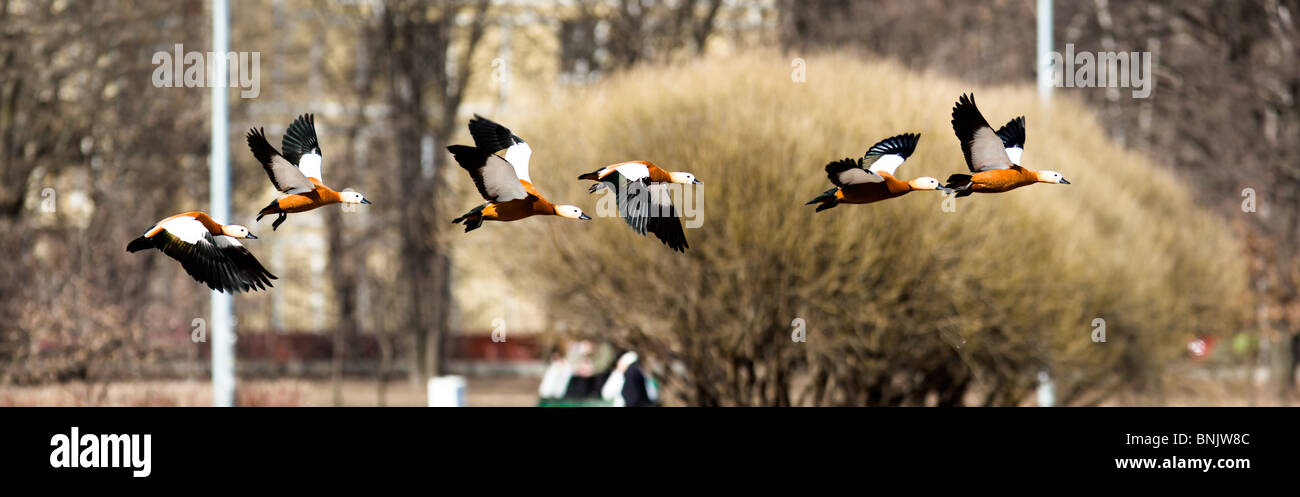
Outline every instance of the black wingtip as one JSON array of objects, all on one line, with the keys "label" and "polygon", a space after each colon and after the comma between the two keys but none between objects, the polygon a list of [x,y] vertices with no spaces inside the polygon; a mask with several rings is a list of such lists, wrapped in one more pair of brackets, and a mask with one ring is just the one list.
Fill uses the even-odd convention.
[{"label": "black wingtip", "polygon": [[522,139],[515,135],[507,128],[478,114],[474,114],[474,118],[469,121],[468,127],[476,147],[492,154],[509,148],[517,143],[523,143]]},{"label": "black wingtip", "polygon": [[1010,121],[996,132],[1004,144],[1006,148],[1020,147],[1023,148],[1025,143],[1026,138],[1025,125],[1026,121],[1024,116],[1018,116]]},{"label": "black wingtip", "polygon": [[970,109],[977,109],[973,93],[969,95],[962,94],[953,108],[952,115],[954,121],[958,120],[958,116],[968,111]]},{"label": "black wingtip", "polygon": [[140,236],[129,243],[126,249],[128,252],[133,253],[155,247],[151,239],[144,236]]},{"label": "black wingtip", "polygon": [[920,134],[916,133],[904,133],[884,139],[870,147],[864,156],[867,157],[896,154],[901,156],[905,159],[909,158],[914,151],[919,141]]},{"label": "black wingtip", "polygon": [[274,156],[281,154],[268,142],[263,128],[251,128],[246,137],[247,144],[257,160],[264,165],[269,163]]},{"label": "black wingtip", "polygon": [[646,219],[646,224],[644,230],[654,234],[664,245],[675,251],[684,253],[687,248],[689,248],[680,219],[674,217],[652,216]]},{"label": "black wingtip", "polygon": [[284,157],[297,166],[302,155],[309,154],[322,155],[314,125],[314,114],[308,113],[299,116],[291,123],[282,139],[282,146]]},{"label": "black wingtip", "polygon": [[832,175],[850,169],[859,167],[859,161],[851,158],[846,158],[828,163],[825,167],[825,170],[828,175]]},{"label": "black wingtip", "polygon": [[453,145],[446,148],[451,153],[458,164],[463,168],[469,171],[475,171],[483,167],[487,159],[488,154],[479,148],[462,145]]},{"label": "black wingtip", "polygon": [[973,93],[969,95],[962,94],[953,108],[952,113],[952,124],[956,127],[960,121],[964,123],[972,112],[979,116],[979,112],[975,102]]}]

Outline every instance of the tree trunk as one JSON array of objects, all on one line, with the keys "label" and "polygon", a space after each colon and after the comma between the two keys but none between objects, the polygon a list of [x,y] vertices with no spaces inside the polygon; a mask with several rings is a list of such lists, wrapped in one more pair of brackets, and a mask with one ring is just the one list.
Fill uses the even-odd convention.
[{"label": "tree trunk", "polygon": [[360,327],[358,322],[356,288],[357,284],[355,271],[351,269],[357,261],[350,260],[351,247],[345,239],[344,214],[341,207],[327,210],[326,219],[329,232],[329,244],[330,278],[338,309],[338,318],[333,334],[331,369],[332,397],[334,406],[343,406],[342,384],[343,380],[343,368],[347,350],[347,345],[356,335]]}]

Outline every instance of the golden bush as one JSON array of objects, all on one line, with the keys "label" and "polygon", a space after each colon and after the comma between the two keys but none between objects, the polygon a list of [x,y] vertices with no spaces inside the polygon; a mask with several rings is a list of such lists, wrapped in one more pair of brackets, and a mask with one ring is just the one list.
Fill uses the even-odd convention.
[{"label": "golden bush", "polygon": [[[550,218],[495,229],[511,243],[506,271],[512,279],[538,289],[550,318],[579,333],[608,339],[656,359],[675,397],[693,405],[769,405],[1020,404],[1028,399],[1040,370],[1050,371],[1062,404],[1094,404],[1119,387],[1144,388],[1197,334],[1234,332],[1243,325],[1249,305],[1241,249],[1221,219],[1202,209],[1172,173],[1109,142],[1087,107],[1065,98],[1043,107],[1030,86],[983,88],[890,64],[834,54],[807,58],[805,83],[792,80],[792,61],[769,51],[669,67],[643,67],[546,99],[502,119],[533,145],[533,178],[550,199],[594,211],[597,200],[575,176],[613,162],[648,159],[670,170],[691,170],[704,182],[703,227],[686,231],[692,248],[677,255],[653,239],[637,236],[617,218],[597,218],[588,225]],[[919,148],[898,173],[904,179],[966,172],[950,123],[950,109],[960,93],[973,91],[985,116],[995,127],[1022,113],[1029,119],[1025,166],[1060,171],[1073,185],[1036,185],[1004,194],[956,198],[956,212],[944,212],[940,193],[921,192],[866,206],[846,205],[819,214],[803,203],[830,187],[821,168],[830,160],[859,156],[875,141],[902,132],[921,132]],[[791,341],[795,317],[806,321],[807,342]],[[1105,321],[1107,342],[1094,344],[1091,337],[1097,317]]]}]

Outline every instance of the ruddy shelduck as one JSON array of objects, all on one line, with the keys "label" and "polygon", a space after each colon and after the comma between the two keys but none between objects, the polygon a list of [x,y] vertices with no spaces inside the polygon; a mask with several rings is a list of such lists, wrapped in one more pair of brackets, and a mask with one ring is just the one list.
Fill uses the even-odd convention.
[{"label": "ruddy shelduck", "polygon": [[691,172],[667,172],[650,161],[629,161],[606,166],[598,170],[578,176],[580,180],[598,181],[590,187],[589,192],[594,193],[608,188],[615,194],[619,213],[634,231],[643,236],[648,230],[671,249],[681,252],[690,247],[685,238],[681,222],[675,210],[667,184],[702,184]]},{"label": "ruddy shelduck", "polygon": [[894,175],[896,171],[914,151],[919,140],[920,134],[907,133],[885,139],[870,147],[861,159],[846,158],[827,164],[825,170],[829,179],[835,186],[810,201],[806,205],[818,204],[817,212],[833,208],[840,203],[853,204],[867,204],[898,197],[917,190],[941,190],[937,178],[921,177],[908,181],[898,180]]},{"label": "ruddy shelduck", "polygon": [[1035,171],[1020,166],[1025,138],[1025,118],[1021,116],[1013,119],[996,132],[991,127],[977,108],[973,95],[961,95],[952,112],[952,126],[960,142],[965,160],[971,174],[954,174],[948,178],[946,188],[957,192],[956,196],[961,197],[976,193],[999,193],[1036,183],[1070,184],[1059,172],[1045,170]]},{"label": "ruddy shelduck", "polygon": [[480,194],[487,202],[454,219],[452,223],[464,223],[466,232],[476,229],[485,221],[514,221],[537,215],[553,215],[576,220],[591,220],[580,208],[572,205],[557,205],[545,199],[533,186],[529,173],[529,162],[532,152],[527,143],[503,126],[475,114],[468,126],[475,143],[474,147],[459,145],[448,146],[448,150],[472,178]]},{"label": "ruddy shelduck", "polygon": [[247,136],[247,142],[253,154],[262,165],[273,185],[284,194],[261,210],[255,220],[270,214],[278,215],[272,226],[274,231],[286,220],[287,214],[308,211],[323,206],[337,203],[350,204],[372,204],[361,193],[348,191],[338,192],[322,183],[322,155],[314,126],[314,117],[310,113],[298,117],[288,128],[282,140],[283,155],[269,144],[262,129],[251,129]]},{"label": "ruddy shelduck", "polygon": [[266,270],[247,248],[237,240],[241,238],[254,239],[258,238],[241,225],[224,225],[217,222],[204,212],[192,211],[168,217],[160,221],[139,237],[128,244],[127,251],[133,253],[152,248],[156,248],[179,262],[189,275],[217,291],[236,293],[263,289],[272,286],[270,279],[278,279]]}]

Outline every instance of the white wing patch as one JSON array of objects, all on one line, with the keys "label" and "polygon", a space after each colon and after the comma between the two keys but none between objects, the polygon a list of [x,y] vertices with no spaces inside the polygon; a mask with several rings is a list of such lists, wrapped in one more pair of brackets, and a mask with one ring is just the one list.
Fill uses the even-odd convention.
[{"label": "white wing patch", "polygon": [[870,168],[869,170],[873,172],[884,172],[894,176],[896,169],[906,160],[901,155],[895,154],[887,154],[879,157]]},{"label": "white wing patch", "polygon": [[221,248],[232,247],[238,247],[243,245],[235,238],[227,235],[218,235],[213,237],[216,245]]},{"label": "white wing patch", "polygon": [[1017,146],[1005,149],[1008,156],[1011,162],[1016,165],[1021,165],[1021,157],[1023,153],[1023,148]]},{"label": "white wing patch", "polygon": [[298,166],[302,173],[309,178],[313,178],[323,182],[321,174],[322,166],[322,157],[317,154],[303,154],[300,159]]},{"label": "white wing patch", "polygon": [[636,162],[629,162],[614,167],[614,169],[630,181],[637,181],[648,177],[649,175],[648,167],[644,164]]},{"label": "white wing patch", "polygon": [[192,217],[184,216],[165,221],[159,225],[161,228],[176,237],[189,244],[195,244],[205,236],[208,232],[207,228],[200,222],[196,219]]},{"label": "white wing patch", "polygon": [[520,180],[531,182],[529,174],[529,163],[532,152],[527,143],[519,142],[506,149],[504,159],[514,167],[516,174]]}]

